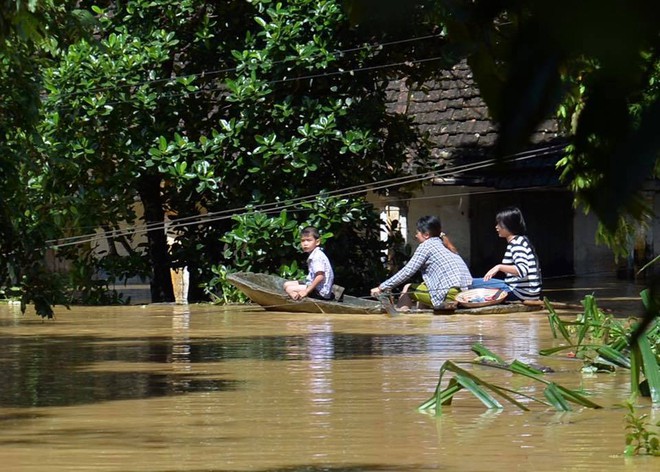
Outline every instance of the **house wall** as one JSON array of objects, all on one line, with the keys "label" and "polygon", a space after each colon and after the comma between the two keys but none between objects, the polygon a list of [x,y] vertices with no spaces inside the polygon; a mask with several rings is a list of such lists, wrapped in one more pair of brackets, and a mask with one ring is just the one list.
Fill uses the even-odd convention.
[{"label": "house wall", "polygon": [[[471,226],[474,218],[486,218],[490,224],[494,218],[494,214],[483,215],[475,207],[470,194],[482,194],[493,189],[471,187],[449,186],[426,186],[413,196],[396,199],[371,195],[368,199],[378,207],[383,208],[389,203],[401,208],[400,218],[407,222],[407,232],[403,235],[413,251],[417,245],[415,238],[416,222],[419,217],[430,214],[440,217],[444,230],[449,236],[469,266],[473,265],[471,259]],[[619,273],[629,262],[625,260],[615,261],[613,252],[605,246],[596,243],[595,238],[598,221],[592,213],[587,215],[578,210],[568,214],[568,222],[572,225],[567,238],[561,237],[562,232],[557,228],[553,228],[558,222],[554,220],[545,222],[546,229],[543,236],[536,234],[538,246],[543,246],[542,238],[546,236],[550,243],[544,245],[551,247],[555,244],[567,243],[572,245],[573,271],[564,271],[551,276],[610,276]],[[655,248],[660,248],[660,219],[655,217],[646,236],[648,244]],[[552,257],[555,251],[546,249],[544,259]],[[660,209],[660,194],[654,198],[655,207]],[[478,197],[496,200],[500,200],[497,193],[492,196]],[[548,199],[556,199],[551,192]],[[567,241],[572,233],[573,242]]]},{"label": "house wall", "polygon": [[440,218],[443,229],[468,265],[470,252],[469,190],[464,187],[451,187],[425,186],[418,195],[408,200],[409,205],[408,212],[408,241],[413,249],[418,245],[414,237],[416,230],[416,223],[419,218],[426,215],[434,215]]},{"label": "house wall", "polygon": [[598,222],[597,218],[591,213],[586,215],[581,211],[576,211],[574,215],[574,264],[575,274],[580,276],[612,275],[617,273],[617,266],[612,251],[604,245],[600,245],[596,243],[595,238]]},{"label": "house wall", "polygon": [[[450,187],[426,186],[412,196],[386,197],[373,194],[368,195],[367,200],[383,211],[388,205],[400,208],[399,217],[402,223],[402,228],[408,229],[402,235],[413,252],[418,244],[415,237],[417,219],[426,215],[434,215],[440,218],[444,230],[469,265],[470,243],[469,218],[468,214],[470,190],[464,187]],[[384,220],[386,212],[382,212]]]}]

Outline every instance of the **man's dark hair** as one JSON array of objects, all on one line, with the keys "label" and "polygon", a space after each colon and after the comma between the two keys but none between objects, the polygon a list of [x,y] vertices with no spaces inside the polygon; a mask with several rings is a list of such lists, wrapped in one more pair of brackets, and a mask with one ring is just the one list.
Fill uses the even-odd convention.
[{"label": "man's dark hair", "polygon": [[496,216],[496,222],[501,226],[507,229],[511,233],[515,235],[525,235],[527,231],[525,221],[521,211],[516,207],[507,207],[499,212]]},{"label": "man's dark hair", "polygon": [[439,237],[442,231],[442,228],[440,219],[434,216],[427,215],[420,218],[417,222],[417,229],[421,234],[428,233],[432,237]]},{"label": "man's dark hair", "polygon": [[306,226],[301,232],[301,236],[311,236],[315,239],[320,239],[320,234],[317,228],[313,226]]}]

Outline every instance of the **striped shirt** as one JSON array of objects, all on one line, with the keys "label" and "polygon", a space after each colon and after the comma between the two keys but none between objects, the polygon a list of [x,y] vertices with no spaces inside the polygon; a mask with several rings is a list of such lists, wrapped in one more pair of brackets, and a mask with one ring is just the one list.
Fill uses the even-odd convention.
[{"label": "striped shirt", "polygon": [[429,290],[432,303],[436,307],[441,306],[449,289],[453,287],[458,287],[464,291],[472,282],[472,278],[468,268],[461,257],[447,249],[439,237],[433,237],[426,240],[419,245],[409,262],[398,272],[393,276],[380,284],[379,288],[384,291],[398,286],[409,279],[420,270],[425,284]]},{"label": "striped shirt", "polygon": [[507,273],[504,281],[510,286],[514,294],[519,298],[523,300],[530,300],[539,299],[542,285],[540,265],[536,254],[531,244],[526,236],[519,235],[514,237],[508,242],[502,262],[503,265],[511,265],[515,266],[521,276],[515,276]]}]

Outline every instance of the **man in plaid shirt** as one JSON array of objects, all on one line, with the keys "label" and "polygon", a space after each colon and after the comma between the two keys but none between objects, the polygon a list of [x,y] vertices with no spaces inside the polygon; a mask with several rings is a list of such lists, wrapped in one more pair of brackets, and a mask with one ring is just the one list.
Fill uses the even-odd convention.
[{"label": "man in plaid shirt", "polygon": [[424,283],[417,286],[414,292],[410,293],[410,299],[441,309],[448,294],[455,296],[459,291],[467,289],[472,284],[472,278],[468,268],[461,257],[448,249],[443,242],[440,219],[433,216],[425,216],[418,219],[416,237],[420,244],[409,262],[396,274],[371,290],[371,295],[376,297],[384,291],[399,286],[420,271]]}]

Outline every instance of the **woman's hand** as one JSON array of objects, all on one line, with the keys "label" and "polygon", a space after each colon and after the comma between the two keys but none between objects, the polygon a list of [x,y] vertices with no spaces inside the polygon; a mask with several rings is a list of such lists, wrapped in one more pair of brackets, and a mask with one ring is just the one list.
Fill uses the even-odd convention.
[{"label": "woman's hand", "polygon": [[370,292],[372,297],[377,298],[382,292],[382,291],[379,286],[374,288],[372,288]]},{"label": "woman's hand", "polygon": [[500,263],[492,268],[484,275],[483,280],[487,281],[494,277],[499,271],[500,273]]}]

